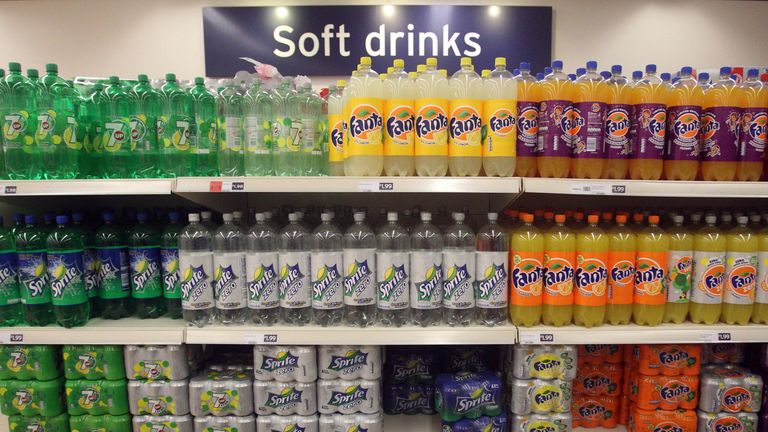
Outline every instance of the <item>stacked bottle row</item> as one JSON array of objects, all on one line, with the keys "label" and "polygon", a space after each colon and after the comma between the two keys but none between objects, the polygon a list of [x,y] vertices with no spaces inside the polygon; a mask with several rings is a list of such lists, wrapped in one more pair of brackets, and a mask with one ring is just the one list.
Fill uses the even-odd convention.
[{"label": "stacked bottle row", "polygon": [[659,215],[634,212],[632,224],[628,224],[629,212],[608,212],[588,214],[585,225],[583,212],[575,212],[569,221],[565,213],[546,212],[543,220],[535,221],[535,215],[523,212],[519,222],[504,222],[511,230],[510,257],[511,279],[510,314],[513,323],[522,326],[542,324],[560,326],[571,324],[593,327],[607,323],[617,325],[632,322],[642,325],[658,325],[663,322],[682,323],[688,318],[695,323],[714,324],[719,321],[730,324],[765,323],[768,300],[768,284],[764,283],[768,266],[761,251],[768,251],[768,237],[760,215],[737,213],[735,220],[730,212],[724,212],[720,218],[714,212],[683,214],[670,213],[661,228]]}]

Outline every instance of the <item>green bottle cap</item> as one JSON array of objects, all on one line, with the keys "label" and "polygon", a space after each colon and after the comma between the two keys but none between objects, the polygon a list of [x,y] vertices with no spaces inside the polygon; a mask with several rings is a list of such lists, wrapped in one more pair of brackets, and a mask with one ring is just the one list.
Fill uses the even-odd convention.
[{"label": "green bottle cap", "polygon": [[196,77],[194,82],[196,86],[197,85],[203,85],[205,81],[206,80],[202,77]]},{"label": "green bottle cap", "polygon": [[109,79],[109,83],[112,84],[119,84],[120,82],[120,80],[118,76],[110,76]]},{"label": "green bottle cap", "polygon": [[37,69],[31,68],[27,70],[27,74],[29,78],[37,78],[39,77],[39,73]]},{"label": "green bottle cap", "polygon": [[171,82],[175,82],[176,80],[176,75],[173,73],[167,73],[165,77],[166,81]]},{"label": "green bottle cap", "polygon": [[50,64],[46,64],[45,67],[46,73],[51,73],[55,74],[58,73],[58,68],[57,64],[56,64],[48,63]]},{"label": "green bottle cap", "polygon": [[5,75],[5,70],[1,68],[0,69],[0,77],[4,77]]},{"label": "green bottle cap", "polygon": [[148,81],[148,76],[145,74],[139,74],[138,77],[138,81],[143,83],[147,83],[149,80]]},{"label": "green bottle cap", "polygon": [[17,73],[21,72],[21,64],[17,62],[10,62],[8,68],[10,72],[17,72]]}]

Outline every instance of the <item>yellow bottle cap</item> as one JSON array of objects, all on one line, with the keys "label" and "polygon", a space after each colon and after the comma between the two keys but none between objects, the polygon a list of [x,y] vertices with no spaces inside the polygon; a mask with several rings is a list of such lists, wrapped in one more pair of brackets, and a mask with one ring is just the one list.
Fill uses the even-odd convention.
[{"label": "yellow bottle cap", "polygon": [[447,70],[445,69],[440,69],[439,72],[442,77],[446,78],[448,75]]},{"label": "yellow bottle cap", "polygon": [[346,85],[346,81],[344,80],[338,80],[336,84],[338,88],[339,87],[345,87]]},{"label": "yellow bottle cap", "polygon": [[434,66],[436,67],[438,63],[437,59],[433,57],[431,57],[426,59],[426,65],[429,66]]},{"label": "yellow bottle cap", "polygon": [[367,57],[361,57],[360,62],[361,65],[371,66],[371,58],[366,56]]},{"label": "yellow bottle cap", "polygon": [[416,70],[418,74],[419,73],[424,72],[426,69],[426,65],[422,64],[421,64],[419,65],[418,65]]},{"label": "yellow bottle cap", "polygon": [[395,67],[404,68],[404,66],[405,64],[403,59],[395,59],[393,62],[393,66]]},{"label": "yellow bottle cap", "polygon": [[389,74],[393,73],[394,71],[394,67],[388,67],[386,73]]},{"label": "yellow bottle cap", "polygon": [[482,78],[486,78],[490,77],[491,71],[487,69],[483,69],[481,73]]},{"label": "yellow bottle cap", "polygon": [[502,66],[506,67],[507,63],[506,60],[506,58],[502,57],[498,57],[496,58],[495,59],[495,66]]},{"label": "yellow bottle cap", "polygon": [[462,57],[460,61],[460,65],[463,66],[468,66],[472,65],[472,61],[471,58],[467,57]]},{"label": "yellow bottle cap", "polygon": [[388,74],[386,73],[380,73],[379,76],[381,80],[385,80],[387,78]]},{"label": "yellow bottle cap", "polygon": [[417,72],[409,72],[409,78],[414,79],[416,79],[418,74]]}]

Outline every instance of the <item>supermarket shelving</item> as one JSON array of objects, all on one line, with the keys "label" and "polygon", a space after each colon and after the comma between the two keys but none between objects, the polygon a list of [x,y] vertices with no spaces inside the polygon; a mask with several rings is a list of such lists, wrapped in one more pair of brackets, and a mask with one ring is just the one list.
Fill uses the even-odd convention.
[{"label": "supermarket shelving", "polygon": [[171,195],[175,180],[170,179],[101,179],[67,180],[0,180],[0,196],[4,197],[19,196],[71,196],[76,195],[80,196],[135,195]]},{"label": "supermarket shelving", "polygon": [[768,198],[768,182],[717,182],[695,181],[660,181],[581,179],[522,178],[523,193],[575,195],[594,195],[640,197],[724,198]]},{"label": "supermarket shelving", "polygon": [[172,320],[168,318],[150,319],[126,318],[115,320],[105,320],[97,318],[89,321],[86,326],[68,329],[54,325],[43,327],[20,327],[0,328],[0,344],[146,344],[180,344],[184,342],[185,330],[184,324],[179,320]]}]

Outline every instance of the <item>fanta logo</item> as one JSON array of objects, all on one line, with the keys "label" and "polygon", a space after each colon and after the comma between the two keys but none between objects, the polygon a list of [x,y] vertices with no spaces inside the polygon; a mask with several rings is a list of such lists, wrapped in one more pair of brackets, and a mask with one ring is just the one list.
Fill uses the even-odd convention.
[{"label": "fanta logo", "polygon": [[412,134],[414,130],[414,112],[412,108],[407,106],[398,106],[391,111],[388,115],[386,125],[387,134],[395,143],[402,144],[406,144],[410,141],[408,135]]},{"label": "fanta logo", "polygon": [[677,363],[680,363],[685,361],[690,357],[687,351],[676,349],[678,348],[674,348],[668,352],[666,351],[661,351],[659,354],[659,360],[662,365],[667,366],[672,366]]},{"label": "fanta logo", "polygon": [[579,415],[583,418],[591,419],[596,417],[605,413],[606,409],[604,406],[595,401],[590,400],[583,405],[578,408]]},{"label": "fanta logo", "polygon": [[658,263],[654,260],[647,257],[639,257],[635,277],[635,283],[638,291],[650,296],[662,294],[663,289],[663,281],[665,277],[665,269]]},{"label": "fanta logo", "polygon": [[768,115],[765,113],[757,113],[750,121],[746,128],[750,137],[754,140],[762,142],[766,142],[766,127],[768,124]]},{"label": "fanta logo", "polygon": [[445,144],[447,140],[448,119],[443,108],[435,105],[426,105],[420,109],[416,116],[416,134],[422,141],[431,144]]},{"label": "fanta logo", "polygon": [[699,132],[701,140],[709,140],[714,136],[716,132],[720,130],[721,126],[716,117],[714,113],[706,113],[702,115],[701,120],[700,132]]},{"label": "fanta logo", "polygon": [[516,120],[511,110],[507,108],[501,108],[492,113],[488,121],[488,124],[491,132],[498,136],[506,136],[513,132],[516,124]]},{"label": "fanta logo", "polygon": [[584,116],[582,114],[580,109],[576,108],[572,108],[569,112],[568,127],[568,133],[573,136],[578,135],[582,128],[586,124]]},{"label": "fanta logo", "polygon": [[673,124],[673,132],[676,138],[685,141],[691,141],[696,140],[699,132],[700,122],[699,113],[693,110],[683,110],[677,114]]},{"label": "fanta logo", "polygon": [[611,379],[605,375],[600,373],[595,373],[587,376],[583,378],[582,383],[584,389],[593,394],[600,393],[600,389],[607,387],[611,384]]},{"label": "fanta logo", "polygon": [[540,393],[535,394],[534,398],[535,404],[542,405],[548,402],[558,399],[562,396],[561,392],[559,390],[555,390],[553,387],[549,386],[547,389]]},{"label": "fanta logo", "polygon": [[635,270],[634,263],[627,260],[623,260],[614,264],[611,270],[611,278],[614,283],[621,286],[625,286],[630,284],[635,276]]},{"label": "fanta logo", "polygon": [[654,432],[684,432],[684,429],[675,423],[671,422],[664,422],[657,424],[653,431]]},{"label": "fanta logo", "polygon": [[733,267],[728,276],[730,290],[737,296],[747,297],[751,295],[754,291],[756,283],[756,271],[754,266],[750,264],[743,264]]},{"label": "fanta logo", "polygon": [[667,118],[665,108],[661,107],[651,110],[651,107],[647,107],[640,110],[639,115],[637,118],[641,128],[647,130],[651,137],[660,142],[664,139],[666,132],[666,124]]},{"label": "fanta logo", "polygon": [[737,417],[733,416],[725,416],[714,419],[710,430],[713,432],[740,432],[745,429],[743,424]]},{"label": "fanta logo", "polygon": [[514,267],[512,278],[516,291],[519,291],[523,295],[535,296],[540,295],[542,287],[542,280],[541,275],[542,271],[540,261],[532,258],[526,258]]},{"label": "fanta logo", "polygon": [[551,370],[555,370],[559,369],[562,365],[562,361],[557,358],[548,356],[548,357],[539,360],[537,359],[532,365],[533,369],[538,372],[542,372]]},{"label": "fanta logo", "polygon": [[682,396],[687,395],[691,392],[691,388],[679,381],[670,381],[660,389],[660,395],[663,399],[667,401],[676,400],[680,400]]},{"label": "fanta logo", "polygon": [[577,286],[583,295],[588,296],[601,296],[605,294],[608,274],[605,264],[601,260],[595,259],[586,259],[576,270],[575,278]]},{"label": "fanta logo", "polygon": [[[572,113],[572,109],[571,105],[563,106],[556,105],[552,109],[553,114],[552,115],[553,119],[557,122],[562,132],[566,135],[570,134],[571,127],[573,114]],[[542,103],[542,110],[544,110],[544,103]]]},{"label": "fanta logo", "polygon": [[689,274],[692,269],[692,258],[689,256],[683,256],[677,261],[676,266],[678,272],[682,274]]},{"label": "fanta logo", "polygon": [[609,346],[605,344],[589,344],[583,346],[584,351],[588,354],[593,355],[602,355],[602,352],[606,350]]},{"label": "fanta logo", "polygon": [[333,147],[338,151],[343,151],[343,122],[340,120],[333,125],[332,125],[329,136],[330,136],[330,141]]},{"label": "fanta logo", "polygon": [[380,132],[382,128],[383,120],[377,108],[371,105],[363,104],[352,108],[349,125],[349,129],[351,137],[361,142],[374,144],[381,142]]},{"label": "fanta logo", "polygon": [[456,144],[465,145],[480,145],[481,139],[482,120],[477,110],[471,106],[460,106],[453,110],[450,117],[450,134],[451,138]]},{"label": "fanta logo", "polygon": [[547,266],[544,270],[544,286],[549,291],[555,291],[561,295],[569,295],[572,291],[574,273],[574,269],[570,261],[560,258],[552,258],[547,262]]},{"label": "fanta logo", "polygon": [[725,269],[723,265],[718,263],[719,264],[710,265],[705,271],[699,284],[700,288],[711,295],[716,296],[721,295]]},{"label": "fanta logo", "polygon": [[535,107],[529,107],[524,109],[519,113],[518,120],[518,131],[527,137],[535,137],[538,135],[539,127],[539,110]]},{"label": "fanta logo", "polygon": [[627,136],[629,132],[631,124],[630,123],[629,114],[625,108],[612,108],[607,114],[605,124],[605,130],[608,137],[617,140],[619,140]]},{"label": "fanta logo", "polygon": [[722,404],[726,411],[735,412],[740,411],[751,403],[752,399],[752,394],[746,389],[742,387],[732,387],[725,391],[722,396]]}]

